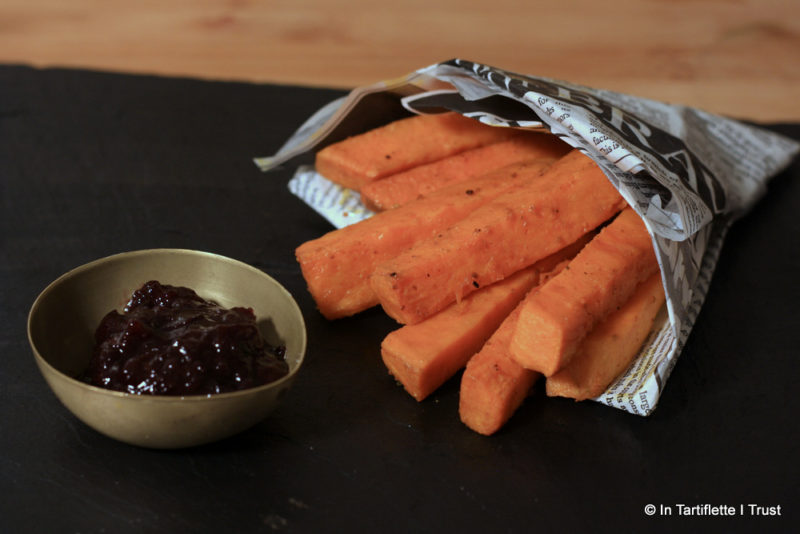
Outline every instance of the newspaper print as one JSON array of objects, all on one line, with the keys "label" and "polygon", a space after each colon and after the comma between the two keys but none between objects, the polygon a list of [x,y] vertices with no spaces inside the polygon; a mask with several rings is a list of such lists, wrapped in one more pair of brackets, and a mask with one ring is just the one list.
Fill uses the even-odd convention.
[{"label": "newspaper print", "polygon": [[[544,78],[522,75],[467,61],[456,59],[425,68],[391,84],[379,84],[351,92],[349,97],[319,112],[273,157],[256,160],[263,171],[328,141],[324,136],[347,117],[364,95],[379,91],[391,91],[411,113],[427,113],[452,110],[494,126],[549,131],[596,161],[624,198],[643,219],[652,236],[667,297],[667,311],[627,370],[595,401],[639,415],[650,415],[655,407],[703,303],[728,227],[764,193],[766,181],[790,163],[800,148],[796,142],[764,130],[697,110]],[[354,192],[340,189],[308,168],[299,169],[288,187],[338,228],[371,215]]]}]

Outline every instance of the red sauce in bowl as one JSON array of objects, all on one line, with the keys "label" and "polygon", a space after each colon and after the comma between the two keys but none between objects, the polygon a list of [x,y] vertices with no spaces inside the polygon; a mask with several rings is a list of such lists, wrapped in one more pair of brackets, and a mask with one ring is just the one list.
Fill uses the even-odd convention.
[{"label": "red sauce in bowl", "polygon": [[102,320],[95,333],[96,344],[85,378],[90,385],[136,394],[171,395],[207,395],[241,390],[270,383],[288,374],[288,365],[284,358],[285,348],[272,346],[265,341],[258,330],[254,313],[250,308],[236,307],[228,309],[198,296],[192,289],[161,284],[151,280],[134,292],[122,314],[112,310]]}]

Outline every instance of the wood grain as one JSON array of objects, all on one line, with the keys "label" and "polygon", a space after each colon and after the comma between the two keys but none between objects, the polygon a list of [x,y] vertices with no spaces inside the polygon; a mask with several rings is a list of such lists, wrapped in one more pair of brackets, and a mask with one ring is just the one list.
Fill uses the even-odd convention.
[{"label": "wood grain", "polygon": [[4,0],[0,5],[0,62],[50,66],[66,66],[130,72],[346,88],[392,78],[442,60],[459,57],[524,73],[546,76],[696,107],[739,118],[775,122],[800,120],[798,89],[800,78],[800,3],[796,0],[646,0],[537,2],[525,0],[415,0],[378,3],[361,0],[284,0],[262,1],[234,0],[111,1],[89,0]]}]

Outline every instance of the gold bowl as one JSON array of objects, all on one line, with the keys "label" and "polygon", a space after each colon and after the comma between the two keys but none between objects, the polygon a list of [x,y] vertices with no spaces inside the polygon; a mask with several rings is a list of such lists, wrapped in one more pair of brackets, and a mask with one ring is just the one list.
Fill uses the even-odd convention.
[{"label": "gold bowl", "polygon": [[[300,309],[288,291],[264,272],[241,262],[211,253],[177,249],[153,249],[118,254],[97,260],[67,272],[49,285],[35,300],[28,316],[27,333],[38,367],[58,399],[79,419],[102,434],[127,443],[144,447],[170,449],[195,446],[229,437],[254,425],[270,414],[293,382],[303,362],[306,349],[306,329]],[[235,392],[192,396],[136,395],[91,386],[79,379],[88,365],[94,343],[94,332],[104,315],[113,309],[122,310],[133,292],[149,280],[192,288],[203,298],[213,300],[225,307],[241,306],[253,308],[261,334],[274,346],[286,346],[285,358],[289,366],[289,374],[269,384]]]}]

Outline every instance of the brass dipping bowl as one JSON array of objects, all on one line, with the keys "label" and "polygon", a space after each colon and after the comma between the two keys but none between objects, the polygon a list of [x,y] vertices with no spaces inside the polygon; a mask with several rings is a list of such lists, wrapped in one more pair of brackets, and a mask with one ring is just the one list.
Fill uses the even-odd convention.
[{"label": "brass dipping bowl", "polygon": [[[58,399],[79,419],[102,434],[130,444],[152,448],[170,449],[194,446],[215,441],[238,433],[261,421],[272,411],[291,385],[302,364],[306,349],[306,329],[300,309],[288,291],[264,272],[241,262],[211,253],[176,249],[154,249],[123,253],[97,260],[72,270],[51,283],[35,300],[28,316],[27,333],[38,367]],[[94,344],[94,333],[102,318],[113,309],[122,310],[133,292],[149,280],[192,288],[203,298],[213,300],[226,307],[242,306],[254,309],[261,334],[274,346],[285,345],[289,374],[276,382],[238,392],[191,396],[136,395],[90,386],[79,379],[87,367]]]}]

